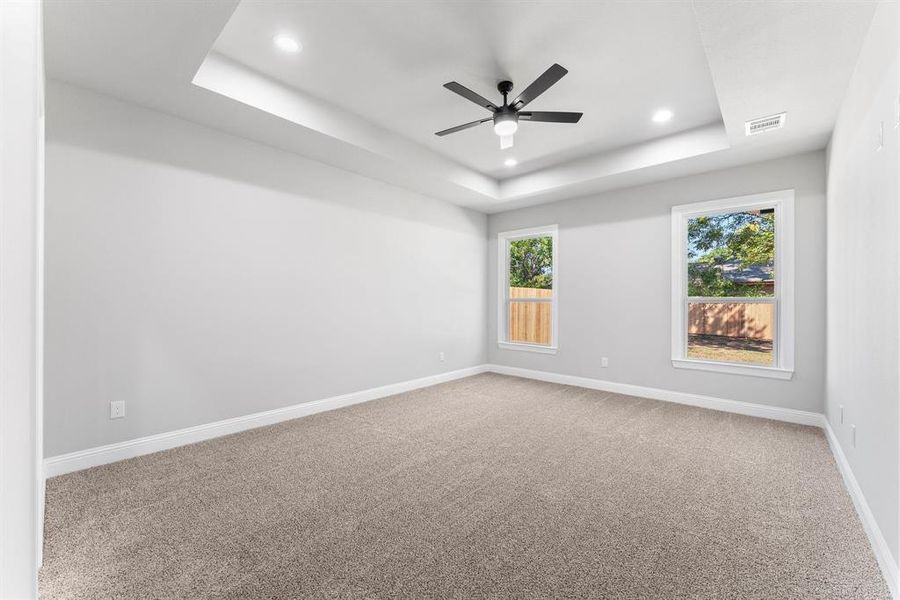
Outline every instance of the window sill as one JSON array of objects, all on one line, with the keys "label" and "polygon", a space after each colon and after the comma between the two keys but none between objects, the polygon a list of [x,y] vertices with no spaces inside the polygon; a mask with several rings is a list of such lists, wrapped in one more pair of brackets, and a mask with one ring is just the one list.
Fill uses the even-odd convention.
[{"label": "window sill", "polygon": [[793,375],[793,370],[771,367],[737,364],[685,359],[676,359],[672,358],[673,367],[680,368],[734,374],[785,380],[791,379]]},{"label": "window sill", "polygon": [[547,346],[532,344],[508,342],[499,341],[498,344],[499,349],[522,351],[526,351],[547,354],[557,354],[557,347],[553,346]]}]

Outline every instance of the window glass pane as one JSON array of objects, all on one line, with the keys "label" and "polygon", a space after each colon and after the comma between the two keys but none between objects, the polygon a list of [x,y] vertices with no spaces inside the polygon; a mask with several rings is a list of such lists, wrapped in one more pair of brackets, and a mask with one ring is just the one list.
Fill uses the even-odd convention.
[{"label": "window glass pane", "polygon": [[775,330],[775,318],[774,303],[746,303],[733,302],[729,303],[688,303],[688,358],[712,361],[740,363],[773,366],[774,354],[773,349]]},{"label": "window glass pane", "polygon": [[509,341],[543,345],[550,345],[552,341],[552,302],[509,301],[508,306],[508,321]]},{"label": "window glass pane", "polygon": [[548,346],[552,344],[553,312],[553,235],[538,235],[535,237],[508,241],[508,261],[509,301],[507,306],[508,314],[508,341]]},{"label": "window glass pane", "polygon": [[688,265],[688,297],[773,297],[775,289],[775,209],[751,211],[740,211],[688,219],[687,253]]},{"label": "window glass pane", "polygon": [[[509,284],[511,288],[521,288],[535,290],[552,290],[552,269],[553,265],[552,248],[552,237],[547,236],[515,240],[509,241]],[[520,293],[528,294],[537,292],[520,291]]]}]

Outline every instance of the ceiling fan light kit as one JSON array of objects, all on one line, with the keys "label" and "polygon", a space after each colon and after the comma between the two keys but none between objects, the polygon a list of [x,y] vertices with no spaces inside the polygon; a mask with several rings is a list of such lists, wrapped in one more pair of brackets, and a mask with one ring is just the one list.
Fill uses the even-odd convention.
[{"label": "ceiling fan light kit", "polygon": [[475,92],[456,82],[445,83],[444,87],[492,112],[494,116],[474,121],[437,132],[436,136],[443,136],[470,128],[489,121],[493,122],[494,131],[500,138],[500,149],[513,147],[513,136],[518,130],[519,120],[561,123],[578,123],[583,113],[577,112],[522,112],[521,109],[544,92],[562,78],[568,71],[558,64],[554,64],[531,84],[515,99],[510,103],[507,98],[513,87],[512,81],[501,81],[498,85],[498,90],[503,96],[503,102],[498,106]]},{"label": "ceiling fan light kit", "polygon": [[496,113],[493,119],[495,133],[499,136],[511,136],[515,134],[518,128],[518,117],[516,113],[511,111],[502,111],[497,113]]}]

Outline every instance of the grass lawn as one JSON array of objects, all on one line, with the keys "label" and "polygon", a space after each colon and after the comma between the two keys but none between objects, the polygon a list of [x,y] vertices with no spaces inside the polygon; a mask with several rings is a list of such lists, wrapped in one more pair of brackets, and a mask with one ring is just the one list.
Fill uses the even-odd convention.
[{"label": "grass lawn", "polygon": [[757,365],[771,365],[773,361],[772,341],[728,337],[724,336],[689,335],[687,358],[712,361],[757,364]]}]

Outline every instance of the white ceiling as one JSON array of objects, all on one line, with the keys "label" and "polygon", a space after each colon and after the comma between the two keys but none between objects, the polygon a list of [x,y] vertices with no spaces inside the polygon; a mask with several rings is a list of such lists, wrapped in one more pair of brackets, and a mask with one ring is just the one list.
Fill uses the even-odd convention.
[{"label": "white ceiling", "polygon": [[[491,212],[820,148],[825,146],[874,9],[874,2],[529,2],[260,2],[224,0],[48,0],[44,3],[47,76],[90,88],[452,202]],[[555,61],[569,69],[569,74],[530,106],[535,110],[577,110],[586,113],[579,125],[522,123],[513,150],[501,152],[489,125],[438,139],[432,132],[482,116],[478,107],[440,87],[453,79],[494,100],[496,81],[509,76],[520,90]],[[743,136],[744,120],[787,110],[786,128],[750,138]],[[294,57],[274,50],[271,37],[283,31],[297,36],[305,50]],[[663,127],[649,121],[654,108],[671,107],[676,116]],[[501,167],[509,152],[521,161],[515,169]]]},{"label": "white ceiling", "polygon": [[[479,172],[503,179],[512,173],[502,164],[509,155],[519,160],[518,175],[570,159],[721,121],[715,91],[690,2],[661,4],[649,8],[641,3],[367,2],[308,1],[299,3],[241,2],[214,46],[214,51],[288,85],[365,118]],[[502,151],[489,124],[440,138],[433,132],[488,116],[489,112],[441,87],[453,79],[499,104],[498,81],[511,79],[516,86],[510,99],[556,61],[570,73],[528,107],[532,110],[583,111],[584,116],[578,125],[522,123],[513,149]],[[287,31],[303,42],[303,53],[288,56],[273,47],[272,36]],[[650,116],[659,107],[669,107],[678,117],[665,124],[652,123]]]}]

